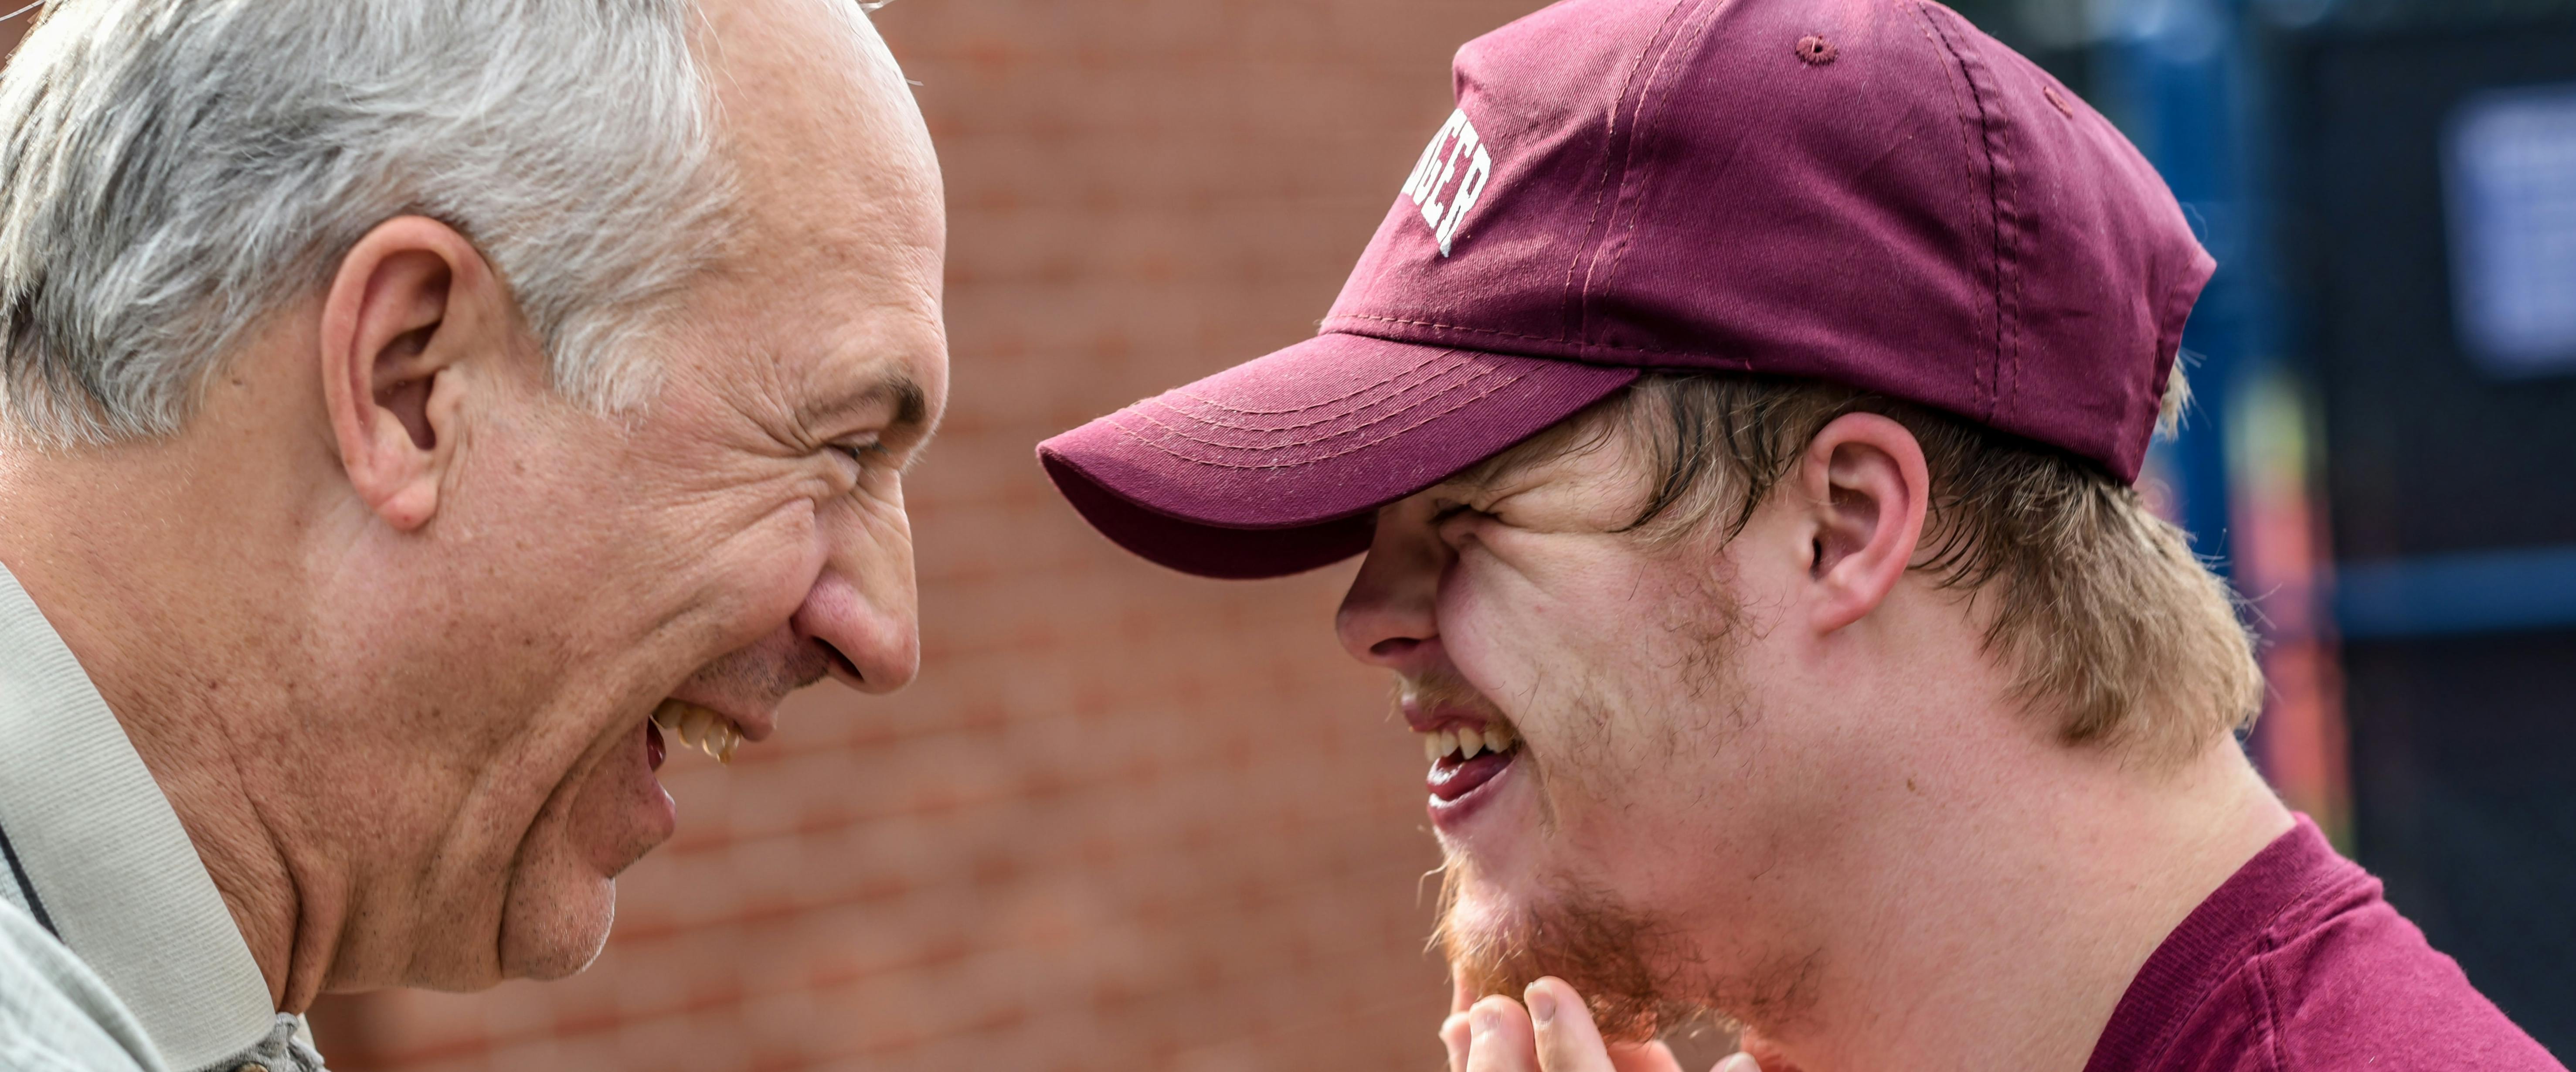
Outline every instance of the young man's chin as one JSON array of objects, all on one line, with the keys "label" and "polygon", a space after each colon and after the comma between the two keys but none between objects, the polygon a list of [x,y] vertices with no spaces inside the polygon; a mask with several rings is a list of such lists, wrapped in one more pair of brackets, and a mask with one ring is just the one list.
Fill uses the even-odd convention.
[{"label": "young man's chin", "polygon": [[1439,930],[1443,949],[1462,982],[1479,996],[1500,995],[1519,998],[1530,984],[1549,976],[1563,979],[1584,995],[1604,1036],[1615,1041],[1645,1041],[1684,1014],[1685,1008],[1665,984],[1653,933],[1628,917],[1589,906],[1527,909],[1463,897],[1453,903]]},{"label": "young man's chin", "polygon": [[1443,892],[1445,906],[1437,936],[1446,957],[1468,985],[1480,994],[1519,997],[1529,984],[1548,976],[1562,978],[1588,997],[1605,1037],[1636,1040],[1650,1037],[1678,1006],[1668,981],[1669,969],[1680,957],[1679,936],[1618,903],[1609,893],[1566,883],[1517,889],[1494,884],[1454,859]]}]

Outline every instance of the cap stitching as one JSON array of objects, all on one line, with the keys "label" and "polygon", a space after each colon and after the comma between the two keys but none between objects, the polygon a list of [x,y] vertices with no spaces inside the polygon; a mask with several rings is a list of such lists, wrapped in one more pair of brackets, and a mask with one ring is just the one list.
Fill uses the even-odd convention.
[{"label": "cap stitching", "polygon": [[[1337,397],[1290,409],[1266,410],[1236,407],[1190,392],[1189,387],[1177,388],[1145,401],[1158,402],[1165,398],[1178,396],[1222,412],[1245,416],[1289,417],[1347,403],[1414,373],[1420,372],[1442,359],[1460,355],[1462,351],[1448,350],[1438,356]],[[1375,401],[1400,395],[1439,375],[1468,364],[1463,360],[1458,360]]]},{"label": "cap stitching", "polygon": [[1304,412],[1344,402],[1377,389],[1446,357],[1459,355],[1460,351],[1447,349],[1443,354],[1427,359],[1416,365],[1391,373],[1383,379],[1354,389],[1343,395],[1291,409],[1279,410],[1262,410],[1231,407],[1188,393],[1187,386],[1167,391],[1164,395],[1180,395],[1213,407],[1235,413],[1248,414],[1286,415]]},{"label": "cap stitching", "polygon": [[[1335,319],[1355,319],[1410,326],[1423,327],[1534,341],[1564,343],[1571,341],[1564,338],[1529,334],[1419,320],[1405,319],[1354,313],[1339,314]],[[1624,350],[1645,353],[1660,353],[1697,356],[1694,352],[1654,347],[1602,343],[1590,345],[1605,349]]]},{"label": "cap stitching", "polygon": [[[1641,104],[1638,121],[1630,136],[1630,166],[1622,174],[1639,173],[1636,189],[1637,210],[1630,216],[1628,228],[1630,240],[1622,244],[1608,271],[1600,276],[1601,285],[1606,288],[1614,282],[1628,254],[1636,245],[1634,235],[1646,216],[1645,208],[1651,185],[1651,171],[1641,171],[1636,161],[1647,121],[1660,114],[1661,110],[1671,99],[1675,83],[1662,83],[1662,95],[1654,104],[1653,116],[1649,116]],[[1695,48],[1715,21],[1715,15],[1724,5],[1720,3],[1704,6],[1701,10],[1711,16],[1701,21],[1686,41],[1665,50],[1664,59],[1658,61],[1656,73],[1650,77],[1647,93],[1652,93],[1667,62],[1676,51],[1686,52]],[[1587,301],[1585,338],[1576,341],[1586,346],[1591,344]],[[1592,292],[1591,282],[1587,279],[1586,293]]]},{"label": "cap stitching", "polygon": [[[1241,470],[1288,469],[1316,464],[1375,446],[1440,417],[1452,413],[1486,397],[1517,381],[1521,377],[1513,376],[1476,395],[1445,409],[1421,415],[1422,419],[1377,438],[1330,453],[1298,461],[1261,464],[1238,464],[1206,460],[1182,454],[1112,420],[1107,422],[1111,427],[1144,445],[1185,463],[1214,468]],[[1181,438],[1231,450],[1280,449],[1228,447],[1196,439],[1158,421],[1154,423]],[[1370,424],[1383,423],[1400,415],[1422,413],[1418,408],[1398,411]]]},{"label": "cap stitching", "polygon": [[[1139,405],[1157,405],[1181,414],[1202,425],[1254,432],[1286,432],[1326,424],[1349,417],[1359,411],[1360,407],[1302,423],[1273,426],[1247,423],[1233,423],[1209,418],[1157,398],[1147,400]],[[1462,361],[1362,406],[1382,404],[1441,382],[1439,377],[1468,365]],[[1191,395],[1182,396],[1224,413],[1269,416],[1283,416],[1287,414],[1238,410]],[[1444,393],[1460,384],[1484,378],[1492,370],[1474,370],[1467,379],[1451,379],[1435,393]],[[1349,401],[1346,397],[1337,401]]]},{"label": "cap stitching", "polygon": [[[1993,85],[1997,111],[1986,111],[1985,95],[1978,95],[1978,114],[2003,117],[1986,125],[1986,157],[1994,199],[1994,275],[1997,279],[1994,300],[1994,343],[2001,368],[1996,373],[1996,418],[2018,414],[2022,400],[2022,366],[2027,333],[2022,328],[2022,284],[2030,273],[2022,270],[2022,243],[2029,237],[2018,186],[2007,186],[2003,178],[2012,159],[2012,116],[2001,111],[2007,67],[1998,67],[1980,51],[1977,58]],[[2004,302],[2004,280],[2012,277],[2011,302]],[[2003,234],[2006,221],[2012,222],[2012,237]],[[1976,90],[1976,80],[1970,79],[1967,90]]]},{"label": "cap stitching", "polygon": [[[1610,350],[1688,358],[1708,363],[1732,365],[1747,373],[1755,371],[1752,362],[1743,358],[1728,358],[1701,351],[1647,346],[1634,346],[1612,343],[1584,344],[1591,349]],[[1332,318],[1369,320],[1386,323],[1458,331],[1534,341],[1564,343],[1563,339],[1427,321],[1399,319],[1366,314],[1346,313]],[[1540,357],[1544,360],[1572,360],[1550,357]]]},{"label": "cap stitching", "polygon": [[[1246,451],[1272,451],[1312,445],[1366,430],[1433,403],[1440,398],[1488,381],[1487,378],[1452,383],[1413,405],[1389,409],[1372,418],[1350,425],[1339,430],[1295,440],[1257,445],[1238,445],[1193,435],[1181,427],[1157,418],[1154,414],[1140,407],[1134,407],[1122,412],[1150,422],[1171,432],[1174,436],[1225,450]],[[1173,409],[1172,413],[1185,423],[1205,427],[1221,428],[1225,426],[1199,420],[1186,412]],[[1501,381],[1507,384],[1520,378],[1515,375]]]},{"label": "cap stitching", "polygon": [[1579,301],[1576,276],[1596,252],[1595,231],[1602,223],[1602,211],[1610,190],[1610,155],[1618,134],[1617,117],[1637,74],[1687,0],[1674,0],[1663,20],[1633,61],[1609,109],[1600,158],[1596,165],[1599,175],[1594,206],[1581,241],[1570,258],[1560,305],[1560,334],[1546,341],[1567,342],[1582,345],[1588,319],[1588,303]]},{"label": "cap stitching", "polygon": [[[1945,81],[1950,85],[1955,105],[1959,107],[1962,150],[1962,167],[1972,198],[1976,184],[1974,159],[1979,153],[1978,143],[1984,139],[1971,134],[1971,123],[1982,126],[1983,104],[1977,101],[1977,116],[1974,120],[1967,112],[1967,102],[1960,99],[1961,83],[1966,78],[1956,51],[1939,31],[1928,8],[1919,3],[1907,3],[1916,16],[1922,34],[1949,62],[1944,64]],[[1991,423],[1994,414],[1996,390],[1988,384],[1987,369],[1980,363],[1971,368],[1973,387],[1983,398],[1985,413],[1978,415],[1982,422]],[[1995,303],[1996,332],[1993,347],[1995,358],[1999,361],[2001,349],[1999,294],[1987,294],[1987,299]],[[1990,151],[1986,154],[1989,168],[1989,211],[1987,222],[1991,232],[1995,227],[1991,204],[1992,160]],[[1970,98],[1976,96],[1970,86]]]}]

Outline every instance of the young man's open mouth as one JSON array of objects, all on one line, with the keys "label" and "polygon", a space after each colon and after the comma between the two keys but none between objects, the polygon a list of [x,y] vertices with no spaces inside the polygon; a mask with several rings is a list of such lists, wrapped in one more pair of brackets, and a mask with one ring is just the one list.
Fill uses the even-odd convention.
[{"label": "young man's open mouth", "polygon": [[1423,708],[1408,700],[1403,706],[1406,719],[1416,734],[1431,765],[1426,778],[1431,816],[1436,825],[1446,826],[1460,821],[1492,793],[1486,792],[1521,756],[1520,734],[1509,721],[1493,713],[1448,706]]}]

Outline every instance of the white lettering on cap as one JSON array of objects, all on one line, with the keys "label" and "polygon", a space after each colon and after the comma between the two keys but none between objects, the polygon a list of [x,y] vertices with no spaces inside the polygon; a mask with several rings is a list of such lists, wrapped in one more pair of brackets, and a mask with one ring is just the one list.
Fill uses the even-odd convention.
[{"label": "white lettering on cap", "polygon": [[1491,154],[1463,109],[1454,111],[1429,144],[1402,188],[1402,193],[1413,201],[1437,238],[1442,256],[1450,256],[1457,231],[1483,195],[1494,169]]}]

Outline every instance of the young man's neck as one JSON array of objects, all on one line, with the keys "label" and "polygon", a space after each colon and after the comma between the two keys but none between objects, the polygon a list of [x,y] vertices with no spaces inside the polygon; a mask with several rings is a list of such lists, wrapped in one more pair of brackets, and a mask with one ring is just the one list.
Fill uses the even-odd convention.
[{"label": "young man's neck", "polygon": [[1881,861],[1815,901],[1806,921],[1818,952],[1791,1021],[1754,1026],[1805,1072],[2021,1070],[2025,1072],[2080,1072],[2132,977],[2176,925],[2256,854],[2295,822],[2230,739],[2178,767],[2152,772],[2103,750],[2057,746],[1997,759],[1996,768],[1953,770],[1951,785],[1924,784],[1891,801],[1884,817],[1849,858]]}]

